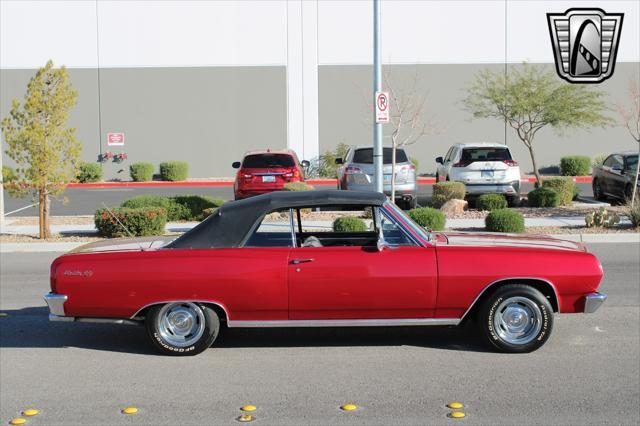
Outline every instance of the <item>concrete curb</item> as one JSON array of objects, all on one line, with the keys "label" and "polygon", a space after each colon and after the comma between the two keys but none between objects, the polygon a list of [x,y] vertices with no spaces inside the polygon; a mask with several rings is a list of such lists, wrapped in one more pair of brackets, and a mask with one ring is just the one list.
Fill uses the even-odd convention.
[{"label": "concrete curb", "polygon": [[[608,243],[635,243],[640,244],[640,233],[630,233],[620,234],[610,233],[608,234],[548,234],[549,236],[560,239],[591,244]],[[0,244],[0,253],[31,252],[66,252],[87,243],[85,242],[45,242],[41,243],[4,243]]]}]

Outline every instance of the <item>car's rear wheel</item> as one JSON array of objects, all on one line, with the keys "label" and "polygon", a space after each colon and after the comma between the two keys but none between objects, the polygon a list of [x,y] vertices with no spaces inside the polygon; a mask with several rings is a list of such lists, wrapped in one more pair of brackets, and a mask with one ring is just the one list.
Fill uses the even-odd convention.
[{"label": "car's rear wheel", "polygon": [[526,285],[514,284],[505,286],[499,288],[486,298],[480,307],[479,316],[479,324],[487,341],[494,347],[502,352],[515,353],[524,353],[533,351],[541,347],[549,338],[553,325],[553,310],[548,300],[539,290]]},{"label": "car's rear wheel", "polygon": [[594,179],[593,182],[592,186],[594,198],[597,200],[602,201],[605,199],[604,193],[603,193],[600,182],[598,179]]},{"label": "car's rear wheel", "polygon": [[209,348],[218,335],[220,327],[220,321],[214,310],[201,304],[189,302],[173,302],[152,307],[146,317],[146,325],[148,337],[154,345],[161,353],[178,356],[195,355]]}]

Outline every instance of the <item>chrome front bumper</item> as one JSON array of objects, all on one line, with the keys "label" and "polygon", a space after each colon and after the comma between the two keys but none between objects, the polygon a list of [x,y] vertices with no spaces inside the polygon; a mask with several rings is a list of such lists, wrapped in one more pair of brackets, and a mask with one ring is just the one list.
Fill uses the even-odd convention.
[{"label": "chrome front bumper", "polygon": [[44,299],[48,306],[50,311],[50,320],[52,316],[57,317],[64,317],[65,315],[64,308],[64,304],[67,300],[69,298],[65,295],[53,293],[49,293],[44,296]]},{"label": "chrome front bumper", "polygon": [[584,313],[594,313],[605,301],[608,295],[601,293],[596,292],[588,294],[585,299]]}]

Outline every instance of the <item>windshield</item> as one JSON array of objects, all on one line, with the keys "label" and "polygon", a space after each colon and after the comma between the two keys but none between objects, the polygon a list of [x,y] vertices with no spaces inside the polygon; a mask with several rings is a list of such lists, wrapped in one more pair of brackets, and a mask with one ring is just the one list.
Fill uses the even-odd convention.
[{"label": "windshield", "polygon": [[465,148],[463,151],[461,161],[468,161],[472,162],[479,161],[500,161],[511,160],[512,158],[508,149],[506,148],[493,147],[489,148]]},{"label": "windshield", "polygon": [[256,155],[250,155],[244,158],[242,166],[244,168],[283,168],[296,166],[292,156],[284,154],[258,154]]},{"label": "windshield", "polygon": [[[363,148],[355,151],[353,159],[353,163],[368,164],[373,164],[373,148]],[[383,148],[383,164],[392,164],[392,148]],[[396,163],[403,163],[408,161],[405,151],[401,149],[396,149]]]},{"label": "windshield", "polygon": [[428,241],[432,240],[430,232],[413,221],[404,211],[394,204],[386,201],[385,206],[396,213],[403,218],[406,224],[411,227],[413,231],[414,231],[424,239]]}]

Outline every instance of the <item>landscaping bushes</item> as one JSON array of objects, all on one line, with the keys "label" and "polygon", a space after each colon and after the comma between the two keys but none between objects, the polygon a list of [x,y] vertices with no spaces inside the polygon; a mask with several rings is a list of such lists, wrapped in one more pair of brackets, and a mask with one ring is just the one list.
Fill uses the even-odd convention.
[{"label": "landscaping bushes", "polygon": [[515,233],[521,233],[525,231],[524,220],[524,216],[520,213],[514,210],[508,209],[499,209],[491,211],[485,219],[485,226],[488,231],[492,232]]},{"label": "landscaping bushes", "polygon": [[164,234],[167,220],[166,209],[159,207],[145,207],[141,208],[117,208],[109,210],[105,208],[97,210],[94,217],[94,222],[99,234],[105,237],[120,237],[133,235],[134,236],[143,236],[160,235]]},{"label": "landscaping bushes", "polygon": [[366,223],[361,219],[357,217],[351,216],[345,216],[336,218],[333,223],[333,230],[336,232],[364,232],[368,231],[368,227]]},{"label": "landscaping bushes", "polygon": [[573,200],[575,183],[573,182],[572,178],[568,177],[553,177],[543,179],[542,183],[542,187],[544,187],[555,190],[558,193],[561,206],[570,206]]},{"label": "landscaping bushes", "polygon": [[159,167],[161,179],[164,181],[185,181],[188,176],[188,163],[180,161],[169,161],[160,163]]},{"label": "landscaping bushes", "polygon": [[409,211],[408,214],[416,223],[425,228],[437,231],[444,229],[446,221],[445,215],[439,210],[434,208],[424,207],[416,208]]},{"label": "landscaping bushes", "polygon": [[476,208],[479,210],[490,211],[499,209],[503,209],[508,207],[508,203],[506,199],[503,195],[499,194],[483,194],[477,198],[476,203]]},{"label": "landscaping bushes", "polygon": [[143,195],[124,201],[120,207],[127,208],[160,207],[166,210],[167,214],[167,220],[172,221],[178,221],[182,220],[189,221],[198,221],[209,215],[204,210],[220,207],[225,201],[207,196],[195,195],[176,196],[170,197],[147,195]]},{"label": "landscaping bushes", "polygon": [[81,162],[79,165],[78,172],[76,176],[78,182],[83,183],[94,182],[98,182],[102,180],[102,168],[99,164],[95,163]]},{"label": "landscaping bushes", "polygon": [[284,185],[283,188],[284,191],[302,191],[315,190],[314,186],[307,184],[303,182],[289,182]]},{"label": "landscaping bushes", "polygon": [[636,200],[635,205],[631,206],[630,202],[626,205],[625,212],[634,227],[640,228],[640,201]]},{"label": "landscaping bushes", "polygon": [[560,197],[557,191],[553,189],[546,187],[540,187],[529,192],[528,197],[528,205],[531,207],[557,207],[560,203]]},{"label": "landscaping bushes", "polygon": [[433,187],[432,206],[438,209],[448,201],[452,199],[457,199],[464,200],[466,189],[464,183],[460,182],[437,182]]},{"label": "landscaping bushes", "polygon": [[153,173],[154,169],[153,164],[146,162],[140,162],[138,163],[134,163],[130,165],[130,175],[133,181],[140,182],[147,181],[151,181],[153,177]]},{"label": "landscaping bushes", "polygon": [[566,176],[584,176],[589,175],[591,164],[591,159],[586,156],[567,156],[561,158],[560,163],[560,167],[561,175]]}]

